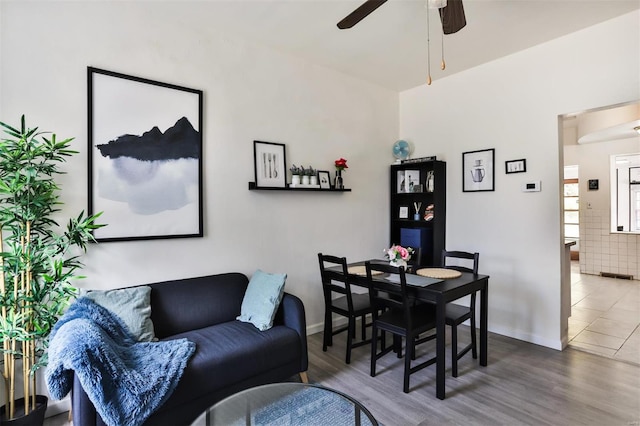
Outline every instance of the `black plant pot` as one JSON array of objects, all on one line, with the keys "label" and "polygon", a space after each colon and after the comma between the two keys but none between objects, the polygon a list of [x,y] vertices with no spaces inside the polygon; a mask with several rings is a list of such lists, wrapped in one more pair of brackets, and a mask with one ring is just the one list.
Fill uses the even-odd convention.
[{"label": "black plant pot", "polygon": [[48,398],[43,395],[36,395],[36,406],[35,410],[30,411],[28,415],[24,416],[24,398],[20,398],[16,400],[16,415],[12,420],[7,420],[6,406],[0,407],[0,425],[5,426],[39,426],[43,425],[48,402]]}]

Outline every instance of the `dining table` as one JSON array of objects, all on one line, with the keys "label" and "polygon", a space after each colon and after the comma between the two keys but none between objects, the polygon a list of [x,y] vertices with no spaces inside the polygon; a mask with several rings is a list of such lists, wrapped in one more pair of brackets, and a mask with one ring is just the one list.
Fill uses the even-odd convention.
[{"label": "dining table", "polygon": [[[488,325],[488,289],[489,275],[475,274],[468,272],[461,272],[458,277],[442,279],[430,278],[413,274],[406,274],[409,291],[417,300],[435,304],[436,308],[436,397],[442,401],[445,397],[445,351],[446,347],[445,332],[445,324],[446,304],[476,292],[480,292],[479,343],[479,364],[487,367]],[[349,279],[352,284],[369,288],[369,284],[365,269],[365,260],[348,264]],[[399,283],[395,278],[387,274],[373,276],[372,279],[384,281],[388,283]],[[388,263],[388,261],[377,259],[373,259],[368,262],[381,262]]]}]

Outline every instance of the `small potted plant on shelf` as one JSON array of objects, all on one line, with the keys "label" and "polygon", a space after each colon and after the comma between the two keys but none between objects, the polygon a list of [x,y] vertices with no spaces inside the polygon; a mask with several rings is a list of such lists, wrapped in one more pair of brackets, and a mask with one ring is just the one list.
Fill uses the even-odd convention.
[{"label": "small potted plant on shelf", "polygon": [[318,184],[317,177],[317,170],[313,169],[312,165],[311,167],[310,165],[308,169],[306,169],[305,168],[306,174],[309,178],[309,184],[312,185],[316,185]]},{"label": "small potted plant on shelf", "polygon": [[291,184],[294,185],[299,185],[301,182],[301,176],[303,169],[298,167],[294,164],[290,167],[291,174],[292,172],[292,177]]},{"label": "small potted plant on shelf", "polygon": [[[42,425],[48,397],[36,394],[36,371],[47,364],[46,352],[50,331],[77,291],[70,283],[82,266],[79,256],[93,239],[92,231],[102,226],[95,223],[100,214],[87,217],[83,212],[69,220],[65,228],[60,227],[53,217],[60,213],[59,188],[53,177],[63,173],[58,165],[77,152],[69,149],[71,139],[57,140],[55,134],[48,138],[36,128],[27,128],[24,116],[18,129],[1,122],[0,127],[8,136],[0,139],[0,337],[2,341],[3,365],[2,373],[6,387],[7,401],[0,414],[0,424]],[[25,397],[16,398],[19,393]]]}]

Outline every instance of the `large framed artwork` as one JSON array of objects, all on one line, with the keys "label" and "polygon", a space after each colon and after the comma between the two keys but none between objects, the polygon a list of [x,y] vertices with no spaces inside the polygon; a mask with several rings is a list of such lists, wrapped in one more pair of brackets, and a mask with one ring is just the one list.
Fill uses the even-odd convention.
[{"label": "large framed artwork", "polygon": [[462,154],[463,158],[463,192],[490,191],[494,191],[495,168],[494,161],[495,149],[485,149],[476,151],[466,152]]},{"label": "large framed artwork", "polygon": [[108,225],[93,232],[97,241],[117,241],[196,237],[203,237],[202,174],[202,131],[203,91],[99,69],[88,66],[89,215],[103,211],[101,222]]}]

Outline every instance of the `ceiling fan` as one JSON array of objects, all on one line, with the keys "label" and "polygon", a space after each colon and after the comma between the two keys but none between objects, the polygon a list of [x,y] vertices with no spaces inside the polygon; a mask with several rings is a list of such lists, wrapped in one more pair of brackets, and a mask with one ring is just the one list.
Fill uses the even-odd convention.
[{"label": "ceiling fan", "polygon": [[[457,32],[465,26],[466,22],[462,0],[445,0],[438,3],[445,3],[444,7],[439,7],[439,12],[442,24],[444,34],[451,34]],[[388,0],[367,0],[337,24],[339,29],[346,29],[351,28],[387,1]]]},{"label": "ceiling fan", "polygon": [[[432,81],[431,76],[431,71],[429,31],[429,16],[428,9],[438,8],[440,17],[442,25],[443,35],[455,33],[466,26],[466,20],[462,0],[426,0],[427,10],[427,46],[428,68],[427,84],[430,85]],[[378,8],[388,0],[367,0],[337,24],[339,29],[346,29],[351,28]],[[443,39],[441,69],[445,70],[444,49],[444,36]]]}]

